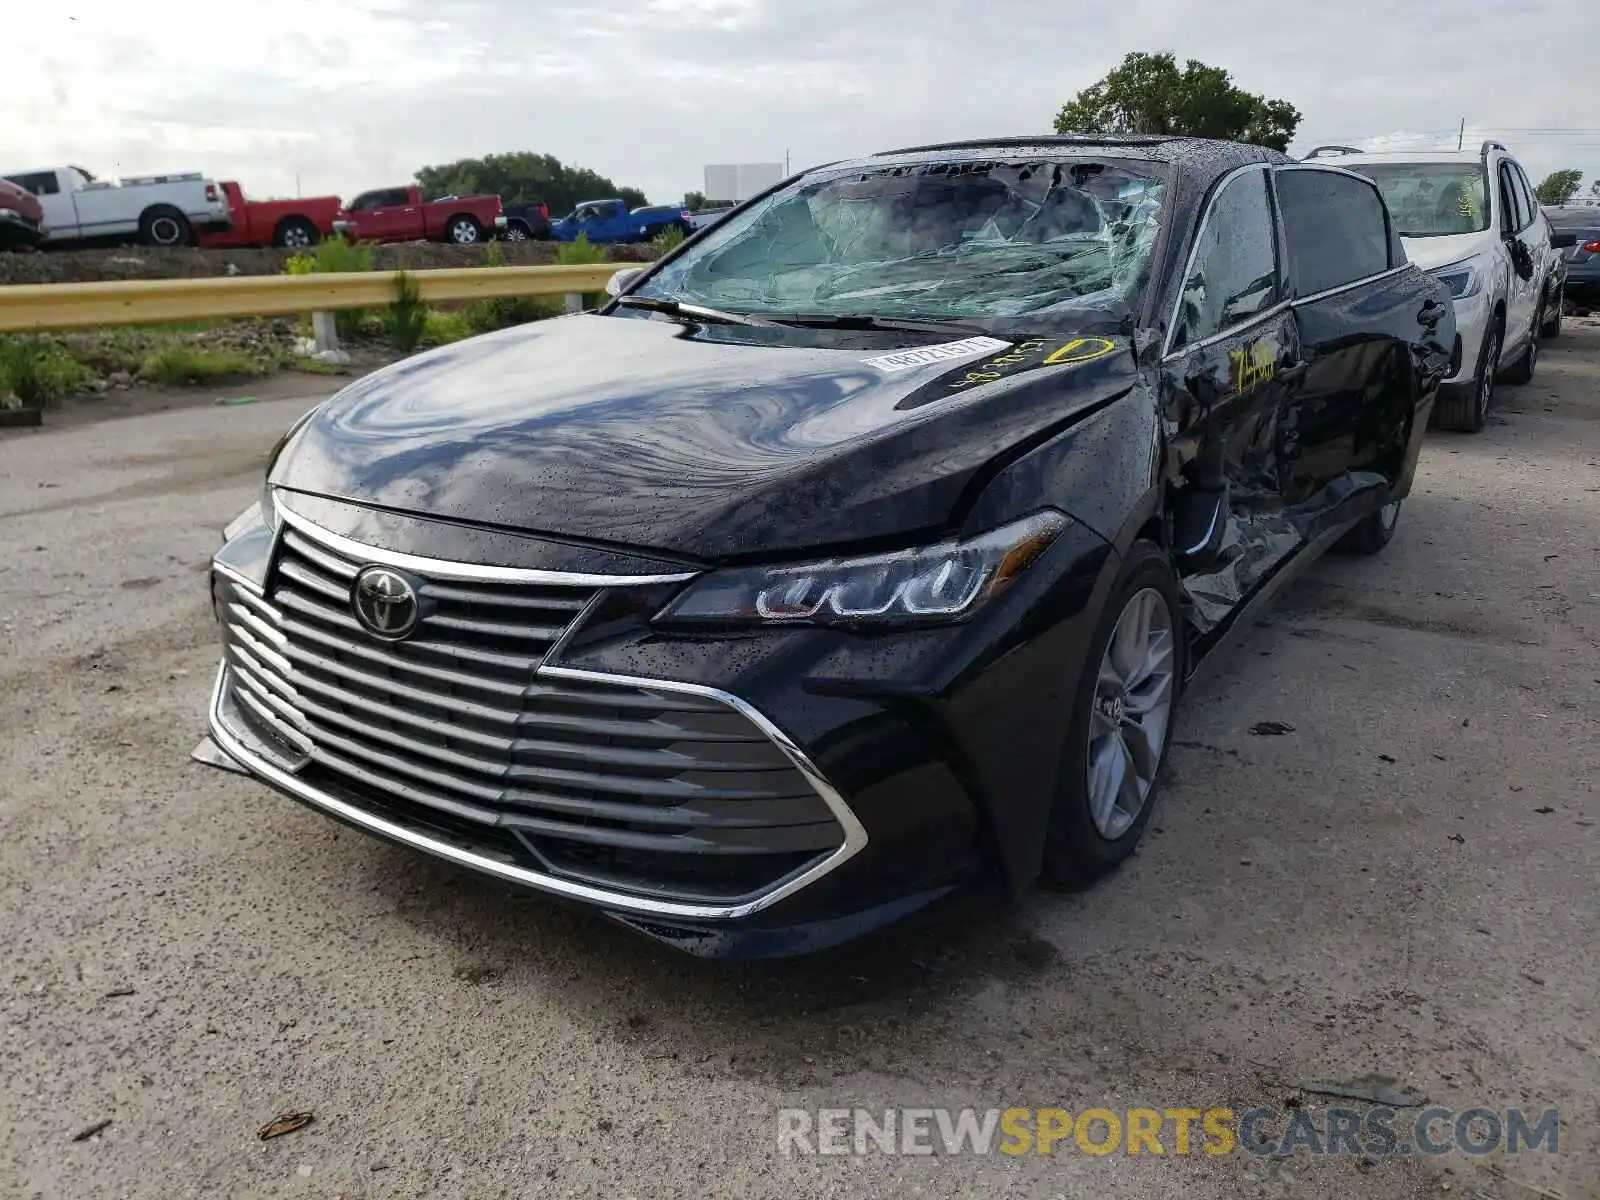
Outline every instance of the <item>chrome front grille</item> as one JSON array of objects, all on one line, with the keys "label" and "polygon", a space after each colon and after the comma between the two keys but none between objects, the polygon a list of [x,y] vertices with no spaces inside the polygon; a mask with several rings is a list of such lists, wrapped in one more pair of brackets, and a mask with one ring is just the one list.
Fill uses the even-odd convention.
[{"label": "chrome front grille", "polygon": [[393,822],[522,868],[630,894],[729,903],[761,894],[812,869],[847,841],[834,808],[781,745],[740,708],[702,690],[539,670],[547,653],[598,592],[594,587],[470,581],[416,573],[427,613],[411,638],[397,642],[373,639],[353,617],[349,595],[363,561],[298,529],[284,530],[265,596],[220,573],[215,576],[230,699],[275,763],[301,781]]}]

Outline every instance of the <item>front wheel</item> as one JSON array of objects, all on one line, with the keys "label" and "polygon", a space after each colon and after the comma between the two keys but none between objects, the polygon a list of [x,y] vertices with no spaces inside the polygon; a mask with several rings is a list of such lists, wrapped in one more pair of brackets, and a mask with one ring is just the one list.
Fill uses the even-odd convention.
[{"label": "front wheel", "polygon": [[1565,306],[1564,297],[1558,295],[1553,305],[1546,305],[1547,319],[1541,323],[1539,333],[1542,338],[1550,339],[1558,337],[1562,333],[1564,310]]},{"label": "front wheel", "polygon": [[1135,850],[1150,820],[1161,771],[1170,743],[1182,669],[1182,628],[1176,578],[1164,552],[1149,542],[1138,542],[1131,551],[1099,621],[1075,689],[1066,746],[1061,760],[1043,862],[1043,876],[1056,885],[1081,886],[1111,871]]},{"label": "front wheel", "polygon": [[1351,528],[1337,544],[1337,548],[1346,553],[1357,555],[1376,555],[1392,540],[1398,523],[1402,502],[1396,499],[1364,518]]},{"label": "front wheel", "polygon": [[475,244],[480,240],[481,230],[476,220],[469,216],[461,216],[452,219],[446,230],[447,239],[451,242],[458,245],[468,245]]},{"label": "front wheel", "polygon": [[1470,389],[1453,389],[1449,397],[1441,396],[1434,409],[1432,423],[1438,429],[1457,432],[1476,433],[1482,429],[1492,399],[1500,361],[1501,334],[1497,325],[1491,327],[1484,338],[1473,383]]},{"label": "front wheel", "polygon": [[304,250],[316,245],[319,240],[319,233],[315,225],[303,218],[292,218],[283,222],[277,230],[274,240],[277,247],[294,250]]},{"label": "front wheel", "polygon": [[519,223],[510,223],[504,231],[503,236],[505,241],[522,242],[530,240],[529,233],[527,227]]}]

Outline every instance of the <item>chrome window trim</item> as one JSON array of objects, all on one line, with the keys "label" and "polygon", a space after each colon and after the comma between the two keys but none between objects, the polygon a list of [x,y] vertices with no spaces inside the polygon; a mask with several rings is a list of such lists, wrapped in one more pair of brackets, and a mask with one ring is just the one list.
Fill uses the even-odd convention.
[{"label": "chrome window trim", "polygon": [[651,575],[608,575],[468,564],[430,558],[375,547],[329,531],[290,510],[280,503],[279,514],[283,522],[309,538],[358,561],[402,568],[442,580],[597,588],[684,582],[697,576],[697,571]]},{"label": "chrome window trim", "polygon": [[1409,263],[1387,269],[1383,272],[1364,277],[1332,288],[1303,297],[1297,297],[1289,301],[1289,306],[1293,308],[1312,303],[1401,274],[1411,269],[1422,270]]},{"label": "chrome window trim", "polygon": [[740,713],[780,748],[825,803],[845,834],[841,846],[825,859],[752,900],[732,905],[698,904],[657,900],[584,884],[547,873],[514,866],[429,837],[328,794],[252,752],[230,732],[220,713],[228,682],[227,665],[218,667],[208,719],[210,736],[220,749],[252,774],[314,808],[318,808],[350,824],[412,848],[501,879],[620,912],[655,917],[733,921],[758,913],[820,880],[857,855],[868,843],[868,833],[845,800],[794,742],[759,711],[735,695],[710,686],[557,667],[539,667],[534,676],[675,692],[713,699]]},{"label": "chrome window trim", "polygon": [[[1266,314],[1255,314],[1247,321],[1238,323],[1176,351],[1171,346],[1178,324],[1184,286],[1191,275],[1201,245],[1214,213],[1217,200],[1234,180],[1251,171],[1270,171],[1272,163],[1249,163],[1232,169],[1219,180],[1194,235],[1178,284],[1162,346],[1162,357],[1165,361],[1187,351],[1213,342],[1239,329],[1247,327]],[[1274,249],[1275,265],[1281,280],[1284,274],[1284,264],[1279,259],[1274,228]],[[1273,192],[1267,183],[1269,208],[1274,204]]]},{"label": "chrome window trim", "polygon": [[1255,326],[1281,316],[1292,308],[1294,301],[1283,300],[1244,321],[1239,322],[1203,339],[1190,343],[1182,348],[1166,354],[1163,358],[1163,363],[1180,360],[1192,352],[1238,336]]}]

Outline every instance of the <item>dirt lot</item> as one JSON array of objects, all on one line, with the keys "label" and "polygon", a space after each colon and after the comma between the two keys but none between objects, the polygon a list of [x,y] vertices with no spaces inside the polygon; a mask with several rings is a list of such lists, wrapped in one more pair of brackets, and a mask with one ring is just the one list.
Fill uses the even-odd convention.
[{"label": "dirt lot", "polygon": [[[203,568],[221,525],[253,498],[261,455],[306,398],[131,416],[0,437],[0,1024],[0,1193],[10,1196],[837,1195],[866,1194],[1104,1196],[1573,1199],[1600,1195],[1600,850],[1597,846],[1600,680],[1600,326],[1589,324],[1551,344],[1534,385],[1502,391],[1498,414],[1483,435],[1433,437],[1395,543],[1378,559],[1324,561],[1212,667],[1189,696],[1155,833],[1129,868],[1083,896],[1036,894],[1016,909],[980,902],[938,924],[806,963],[732,968],[681,959],[608,925],[369,841],[252,784],[189,763],[216,657]],[[1335,1160],[1126,1156],[803,1159],[777,1155],[775,1106],[1198,1107],[1332,1103],[1293,1084],[1381,1073],[1449,1108],[1561,1109],[1560,1153]],[[313,1124],[268,1142],[255,1132],[277,1114],[308,1110]],[[1288,736],[1250,736],[1262,719],[1294,725]]]}]

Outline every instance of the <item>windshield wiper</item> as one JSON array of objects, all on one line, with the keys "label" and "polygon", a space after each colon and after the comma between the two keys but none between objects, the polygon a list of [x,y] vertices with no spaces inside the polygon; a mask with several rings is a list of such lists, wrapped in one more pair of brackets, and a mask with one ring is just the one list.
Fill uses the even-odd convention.
[{"label": "windshield wiper", "polygon": [[988,330],[975,325],[953,320],[887,317],[868,314],[800,314],[782,313],[773,315],[774,320],[781,323],[820,328],[906,331],[940,333],[954,332],[969,336],[988,336]]},{"label": "windshield wiper", "polygon": [[726,324],[767,327],[775,327],[775,322],[678,301],[638,296],[622,296],[615,301],[619,306],[643,309],[694,320]]}]

